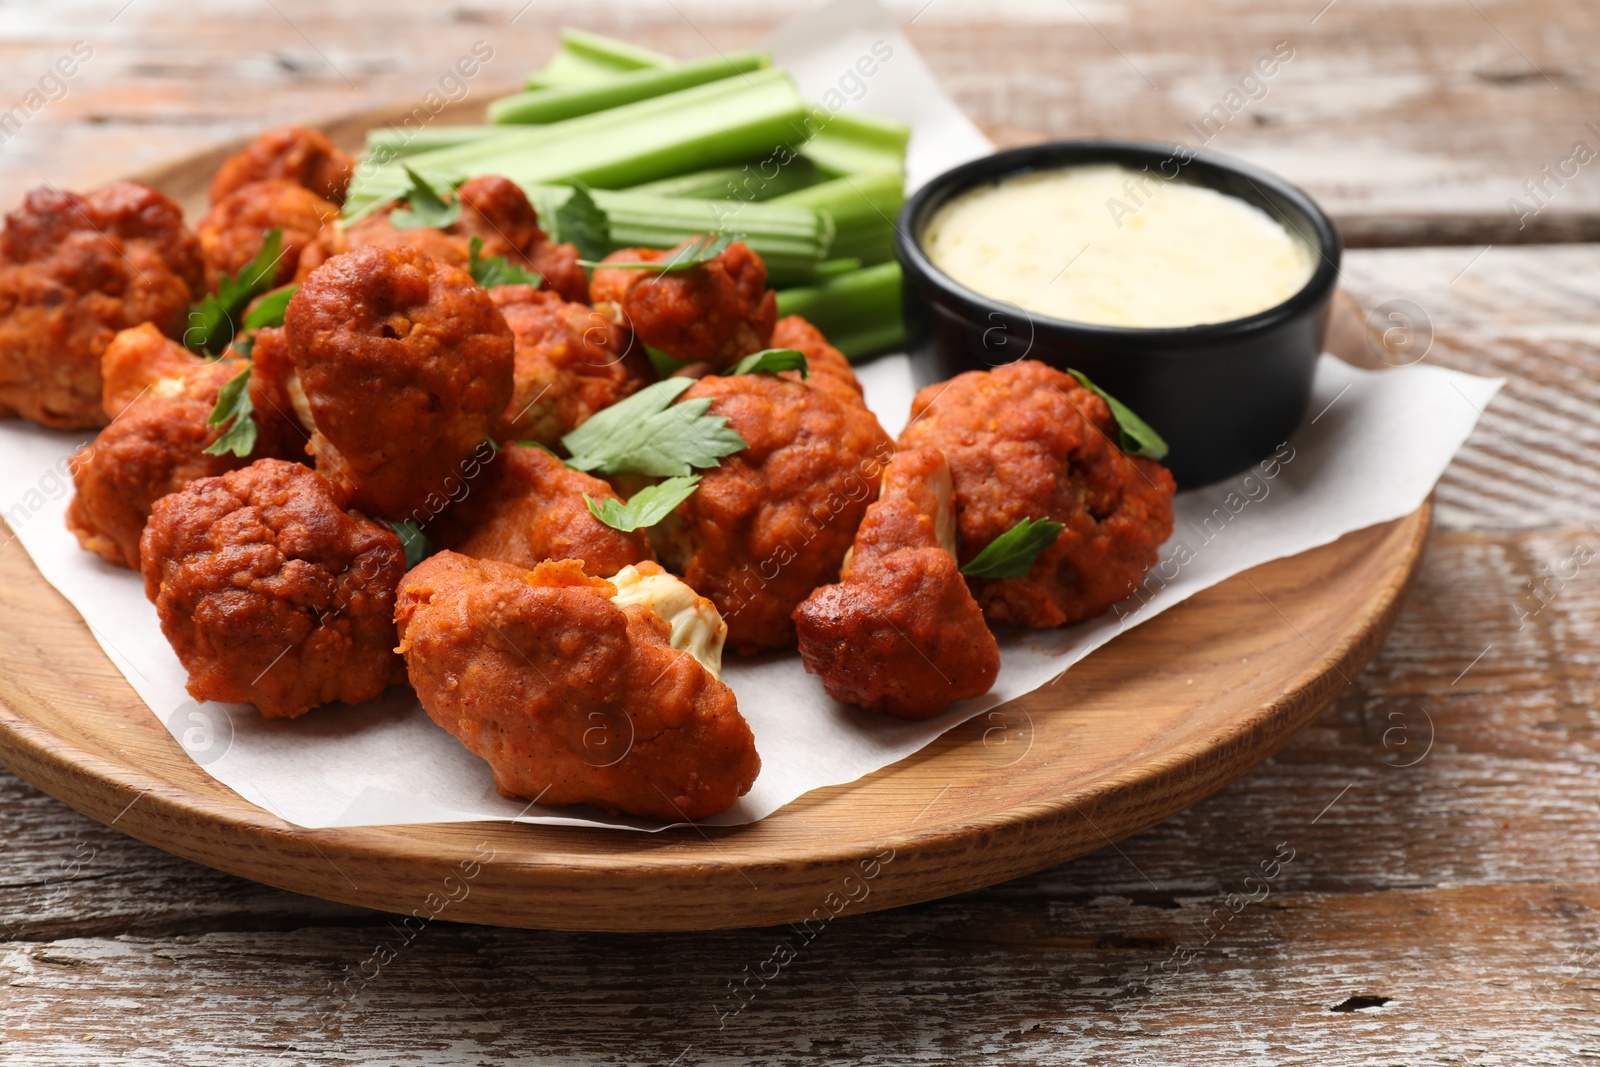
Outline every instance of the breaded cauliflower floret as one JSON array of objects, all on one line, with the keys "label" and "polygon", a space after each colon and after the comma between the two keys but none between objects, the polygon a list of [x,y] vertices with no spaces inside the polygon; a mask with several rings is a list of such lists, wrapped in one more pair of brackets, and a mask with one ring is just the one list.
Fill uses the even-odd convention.
[{"label": "breaded cauliflower floret", "polygon": [[[823,389],[848,402],[864,403],[863,389],[847,357],[830,343],[816,327],[800,316],[791,315],[778,320],[771,337],[770,348],[799,350],[807,359],[808,375],[804,380],[813,387]],[[799,371],[788,371],[782,377],[800,380]]]},{"label": "breaded cauliflower floret", "polygon": [[195,481],[156,502],[141,542],[145,594],[156,604],[163,632],[189,674],[188,690],[196,699],[255,703],[266,718],[295,717],[318,705],[335,701],[358,703],[377,698],[388,684],[402,677],[393,618],[395,590],[406,568],[400,540],[390,528],[340,508],[329,482],[304,466],[265,458],[244,469]]},{"label": "breaded cauliflower floret", "polygon": [[499,793],[548,805],[592,804],[606,810],[666,821],[702,818],[724,812],[748,791],[761,767],[752,735],[730,690],[690,652],[673,647],[671,625],[647,603],[614,603],[615,586],[586,574],[575,560],[545,562],[530,570],[442,551],[407,574],[395,610],[410,681],[430,717],[488,763]]},{"label": "breaded cauliflower floret", "polygon": [[730,625],[729,644],[742,655],[791,647],[796,643],[792,612],[818,585],[835,580],[864,512],[876,495],[882,468],[893,448],[874,416],[861,404],[842,401],[828,391],[767,373],[704,378],[683,394],[683,399],[710,398],[709,415],[723,416],[749,446],[705,472],[697,491],[651,532],[661,561],[714,603]]},{"label": "breaded cauliflower floret", "polygon": [[291,371],[277,386],[301,416],[309,415],[314,432],[308,448],[319,470],[345,489],[350,506],[387,518],[403,519],[447,491],[462,462],[488,438],[511,401],[514,339],[500,312],[467,273],[408,248],[363,248],[331,259],[307,278],[288,305],[284,333]]},{"label": "breaded cauliflower floret", "polygon": [[301,280],[327,258],[330,251],[321,239],[326,224],[338,216],[339,207],[301,186],[284,178],[243,185],[217,202],[201,220],[196,229],[206,262],[208,286],[214,292],[222,275],[238,276],[260,251],[270,230],[277,229],[281,231],[281,253],[270,285],[277,286]]},{"label": "breaded cauliflower floret", "polygon": [[343,249],[370,246],[416,248],[444,262],[463,267],[469,266],[473,237],[481,241],[480,255],[502,257],[513,265],[541,274],[541,288],[556,292],[568,301],[586,301],[589,281],[574,245],[554,243],[539,225],[536,211],[520,187],[502,176],[478,176],[463,183],[455,193],[461,208],[459,219],[444,229],[421,226],[396,229],[391,215],[401,204],[391,203],[342,230]]},{"label": "breaded cauliflower floret", "polygon": [[568,302],[556,293],[537,290],[527,285],[507,285],[488,290],[516,337],[514,394],[497,435],[500,440],[533,440],[552,448],[596,412],[628,397],[650,378],[649,363],[628,333],[588,306]]},{"label": "breaded cauliflower floret", "polygon": [[353,171],[353,159],[334,146],[326,134],[318,130],[290,126],[267,131],[222,163],[210,182],[209,196],[213,205],[245,184],[272,179],[283,179],[295,182],[327,201],[342,205]]},{"label": "breaded cauliflower floret", "polygon": [[[72,456],[71,465],[76,493],[66,512],[66,522],[84,548],[115,564],[139,570],[139,540],[155,501],[198,478],[217,475],[247,465],[251,459],[203,452],[222,435],[223,427],[206,425],[222,387],[246,365],[238,360],[199,361],[148,324],[119,333],[105,352],[105,408],[112,421],[89,447]],[[256,456],[274,454],[264,448],[274,441],[269,435],[259,435]]]},{"label": "breaded cauliflower floret", "polygon": [[694,243],[692,239],[669,251],[629,247],[612,253],[595,270],[589,288],[592,304],[635,333],[642,342],[680,360],[704,361],[721,370],[731,366],[742,357],[768,347],[777,317],[775,294],[766,288],[767,269],[760,257],[742,242],[735,242],[709,262],[670,272],[635,268],[606,268],[605,263],[631,262],[666,263]]},{"label": "breaded cauliflower floret", "polygon": [[68,429],[96,428],[105,424],[101,391],[101,356],[117,331],[148,322],[171,338],[183,334],[191,304],[203,294],[205,273],[198,241],[184,226],[180,207],[155,189],[132,182],[115,182],[82,196],[45,186],[28,194],[21,207],[7,215],[0,236],[0,416],[20,415],[49,426]]},{"label": "breaded cauliflower floret", "polygon": [[885,471],[881,496],[866,512],[840,583],[817,588],[793,613],[806,670],[820,676],[830,696],[840,701],[904,718],[920,719],[936,715],[954,701],[983,694],[993,685],[1000,665],[999,648],[955,563],[954,490],[948,463],[938,449],[920,448],[898,452]]},{"label": "breaded cauliflower floret", "polygon": [[598,500],[619,498],[608,482],[568,467],[541,447],[503,446],[477,478],[465,484],[465,497],[426,528],[434,545],[476,558],[491,559],[528,568],[550,559],[573,559],[582,561],[588,573],[608,577],[627,566],[655,559],[644,530],[625,533],[602,524],[589,510],[583,496]]},{"label": "breaded cauliflower floret", "polygon": [[968,372],[921,390],[914,399],[911,421],[901,435],[901,447],[940,447],[949,459],[954,480],[961,563],[967,562],[1023,519],[1050,519],[1065,525],[1056,542],[1037,556],[1028,575],[1019,579],[974,578],[969,584],[989,621],[1040,628],[1065,625],[1098,615],[1131,593],[1158,559],[1159,546],[1172,534],[1174,482],[1168,470],[1151,460],[1125,455],[1116,444],[1118,428],[1106,402],[1070,375],[1026,359],[985,372]]}]

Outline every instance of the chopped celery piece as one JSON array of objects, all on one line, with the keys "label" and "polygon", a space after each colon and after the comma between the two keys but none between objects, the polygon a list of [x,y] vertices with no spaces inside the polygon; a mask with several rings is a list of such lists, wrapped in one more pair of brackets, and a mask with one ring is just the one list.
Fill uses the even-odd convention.
[{"label": "chopped celery piece", "polygon": [[491,125],[453,125],[410,129],[394,126],[371,129],[367,134],[365,151],[368,156],[382,163],[423,152],[453,147],[504,133],[503,127]]},{"label": "chopped celery piece", "polygon": [[522,93],[490,101],[487,111],[490,122],[497,124],[546,124],[585,115],[770,67],[770,56],[765,52],[743,51],[682,64],[669,68],[632,71],[598,83],[551,87]]},{"label": "chopped celery piece", "polygon": [[533,89],[559,85],[591,84],[634,70],[667,68],[678,62],[672,57],[597,34],[575,29],[566,29],[561,32],[562,46],[546,67],[529,75],[526,88]]},{"label": "chopped celery piece", "polygon": [[818,265],[816,272],[817,281],[819,284],[833,278],[859,271],[864,266],[858,258],[833,258],[825,261]]},{"label": "chopped celery piece", "polygon": [[[621,188],[680,174],[692,168],[724,165],[764,155],[787,141],[805,111],[788,75],[770,68],[556,123],[527,128],[507,127],[506,133],[453,147],[412,155],[405,162],[431,181],[446,181],[486,174],[498,174],[524,185],[577,181],[599,188]],[[393,164],[376,168],[358,168],[347,202],[347,216],[401,195],[410,184],[402,167]]]},{"label": "chopped celery piece", "polygon": [[835,224],[837,234],[829,254],[840,258],[855,257],[869,265],[892,260],[896,217],[904,201],[904,180],[899,171],[842,176],[774,199],[770,203],[808,206],[829,212]]},{"label": "chopped celery piece", "polygon": [[626,191],[660,196],[749,201],[767,201],[815,184],[823,177],[810,161],[798,156],[780,168],[770,159],[750,161],[742,165],[709,169],[632,187]]},{"label": "chopped celery piece", "polygon": [[[766,263],[769,282],[775,286],[805,284],[815,279],[818,266],[827,258],[834,233],[831,217],[806,206],[658,197],[646,194],[594,190],[591,195],[609,219],[610,249],[637,247],[664,249],[676,247],[688,238],[709,233],[738,233]],[[571,193],[566,187],[527,187],[528,194],[541,216],[555,212]]]},{"label": "chopped celery piece", "polygon": [[871,172],[903,170],[905,154],[910,135],[910,127],[896,120],[877,116],[851,112],[833,114],[802,147],[803,154],[825,172],[834,176]]},{"label": "chopped celery piece", "polygon": [[833,278],[812,287],[779,290],[777,296],[779,316],[800,315],[817,327],[835,347],[853,360],[903,347],[905,337],[901,311],[901,270],[898,263],[889,262]]}]

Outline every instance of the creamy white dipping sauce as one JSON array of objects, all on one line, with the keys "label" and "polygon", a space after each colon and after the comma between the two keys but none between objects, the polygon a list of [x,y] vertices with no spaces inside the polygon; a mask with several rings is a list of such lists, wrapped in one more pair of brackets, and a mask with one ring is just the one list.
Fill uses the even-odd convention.
[{"label": "creamy white dipping sauce", "polygon": [[940,208],[923,236],[923,246],[933,263],[956,281],[980,294],[1058,319],[1123,327],[1176,327],[1222,322],[1255,314],[1285,301],[1305,285],[1315,269],[1315,255],[1305,242],[1257,207],[1216,191],[1111,164],[1093,164],[1025,174],[967,191]]}]

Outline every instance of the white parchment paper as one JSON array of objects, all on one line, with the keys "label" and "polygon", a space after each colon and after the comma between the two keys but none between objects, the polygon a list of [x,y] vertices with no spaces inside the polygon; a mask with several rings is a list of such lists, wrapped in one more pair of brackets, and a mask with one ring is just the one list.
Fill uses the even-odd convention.
[{"label": "white parchment paper", "polygon": [[[1176,531],[1151,579],[1119,610],[1077,627],[1002,639],[1003,668],[992,692],[924,723],[907,723],[876,717],[832,703],[793,653],[743,661],[729,655],[725,676],[754,732],[764,767],[753,789],[733,810],[709,822],[734,825],[759,820],[810,790],[854,780],[911,755],[947,729],[1044,684],[1122,631],[1247,568],[1333,541],[1342,534],[1406,515],[1422,503],[1502,382],[1424,366],[1372,374],[1323,356],[1307,422],[1274,458],[1235,480],[1178,496]],[[659,828],[582,809],[545,809],[503,799],[494,792],[487,766],[434,724],[405,688],[369,705],[322,707],[295,721],[265,722],[251,706],[197,705],[184,690],[185,674],[163,637],[139,577],[81,550],[63,522],[71,488],[66,459],[91,438],[0,421],[0,509],[46,579],[74,605],[105,652],[152,710],[204,769],[248,800],[291,823],[311,827],[513,819],[550,824]],[[990,145],[946,96],[882,7],[859,0],[840,0],[780,31],[770,45],[810,99],[836,88],[844,103],[913,123],[907,181],[917,185],[942,169],[986,152]],[[893,436],[907,418],[913,388],[909,361],[894,355],[861,368],[869,403]],[[857,66],[876,46],[890,58]]]}]

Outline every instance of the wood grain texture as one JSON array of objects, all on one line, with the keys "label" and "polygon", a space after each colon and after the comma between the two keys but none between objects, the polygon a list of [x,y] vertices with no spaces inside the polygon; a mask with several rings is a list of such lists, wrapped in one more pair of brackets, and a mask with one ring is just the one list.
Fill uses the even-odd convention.
[{"label": "wood grain texture", "polygon": [[[1327,6],[1295,0],[1101,0],[1074,4],[1019,0],[975,6],[961,0],[905,0],[894,5],[913,42],[964,109],[1004,142],[1036,136],[1128,136],[1205,145],[1276,169],[1318,196],[1356,245],[1586,240],[1600,236],[1600,186],[1586,166],[1557,186],[1540,173],[1567,158],[1579,140],[1600,151],[1600,136],[1584,118],[1600,112],[1600,87],[1592,69],[1600,28],[1585,0],[1475,0],[1470,4],[1345,0]],[[37,110],[0,150],[0,204],[45,179],[67,187],[87,186],[270,124],[336,115],[423,96],[475,41],[489,42],[496,55],[470,87],[479,100],[542,62],[562,25],[592,26],[683,56],[748,46],[806,3],[800,0],[754,5],[717,0],[539,0],[535,3],[274,0],[272,4],[196,5],[164,0],[91,0],[65,19],[50,5],[8,5],[0,16],[0,112],[18,102],[77,40],[95,49],[61,98]],[[1192,132],[1283,41],[1294,56],[1210,127]],[[1506,208],[1529,181],[1546,181],[1548,206],[1519,222]]]},{"label": "wood grain texture", "polygon": [[[294,930],[270,939],[231,933],[179,939],[78,939],[15,946],[3,954],[7,1037],[52,1065],[163,1064],[180,1047],[187,1067],[246,1062],[413,1064],[1021,1064],[1194,1063],[1196,1050],[1226,1050],[1228,1063],[1251,1067],[1348,1062],[1419,1065],[1490,1064],[1545,1067],[1586,1062],[1600,1046],[1591,946],[1600,892],[1499,884],[1332,895],[1276,890],[1235,912],[1212,898],[1153,904],[1110,893],[1040,900],[995,889],[923,907],[887,929],[875,917],[842,917],[809,940],[787,928],[694,935],[589,937],[434,925],[409,936],[395,928]],[[1288,830],[1285,871],[1317,863]],[[1377,1010],[1331,1011],[1357,995],[1383,1001]],[[794,955],[781,969],[764,964],[785,944]],[[1405,954],[1375,953],[1395,940],[1403,922]],[[1480,997],[1460,996],[1493,975]]]},{"label": "wood grain texture", "polygon": [[[1354,242],[1495,241],[1492,252],[1461,248],[1350,252],[1343,284],[1368,308],[1403,297],[1422,304],[1436,329],[1428,361],[1512,378],[1440,487],[1435,531],[1407,609],[1371,667],[1317,724],[1223,793],[1111,849],[983,891],[867,917],[842,916],[722,1031],[713,1006],[770,955],[783,931],[621,936],[494,931],[435,922],[329,1027],[330,988],[372,955],[388,917],[255,886],[136,843],[0,773],[0,1020],[0,1064],[47,1064],[658,1063],[998,1061],[1024,1063],[1582,1064],[1595,1062],[1600,841],[1593,783],[1600,772],[1600,572],[1589,566],[1541,608],[1528,587],[1597,536],[1594,475],[1600,248],[1501,248],[1505,199],[1591,130],[1595,15],[1583,3],[1337,1],[1304,39],[1328,50],[1303,83],[1281,79],[1217,144],[1292,173],[1335,211]],[[708,46],[668,5],[540,1],[513,25],[518,3],[384,4],[383,35],[369,33],[374,4],[274,2],[358,83],[353,89],[270,7],[141,0],[104,30],[122,0],[71,6],[0,4],[0,112],[17,99],[74,39],[93,39],[98,55],[69,91],[0,147],[0,203],[44,179],[78,187],[276,122],[323,116],[417,92],[487,28],[508,65],[534,66],[562,21],[622,30],[688,56]],[[1310,23],[1322,2],[975,4],[938,0],[908,31],[965,107],[1004,139],[1012,128],[1167,137],[1216,98],[1282,25]],[[1299,850],[1265,902],[1246,908],[1178,979],[1143,991],[1139,983],[1283,840]],[[1586,170],[1517,236],[1569,241],[1589,233],[1600,190]],[[752,41],[786,4],[708,6],[673,0],[723,48]],[[1396,998],[1380,1010],[1334,1013],[1326,1009],[1359,992]],[[1116,48],[1162,86],[1156,105]],[[1155,71],[1155,58],[1186,75],[1182,94]],[[1519,48],[1561,87],[1541,82]],[[1295,110],[1273,126],[1276,103]]]}]

